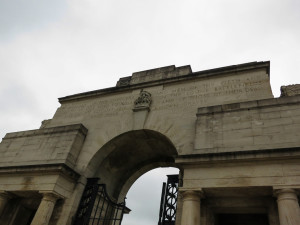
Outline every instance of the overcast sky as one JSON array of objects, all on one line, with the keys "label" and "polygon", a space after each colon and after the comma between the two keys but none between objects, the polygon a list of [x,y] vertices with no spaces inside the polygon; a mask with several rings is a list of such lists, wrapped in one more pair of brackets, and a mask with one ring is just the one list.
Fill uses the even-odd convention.
[{"label": "overcast sky", "polygon": [[[9,132],[39,128],[41,120],[52,118],[55,111],[59,106],[57,98],[72,94],[114,86],[120,77],[128,76],[137,71],[170,65],[180,66],[189,64],[196,71],[255,61],[271,61],[271,83],[274,95],[279,96],[280,85],[300,83],[300,0],[294,0],[169,0],[53,0],[49,1],[33,0],[0,0],[0,138]],[[142,223],[141,218],[137,224],[149,225],[158,223],[156,218],[152,223]],[[135,225],[133,221],[130,225]]]}]

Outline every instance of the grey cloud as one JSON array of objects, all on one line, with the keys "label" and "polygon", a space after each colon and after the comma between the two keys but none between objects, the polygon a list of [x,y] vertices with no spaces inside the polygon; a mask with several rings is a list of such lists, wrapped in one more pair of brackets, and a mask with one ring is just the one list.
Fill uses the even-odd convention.
[{"label": "grey cloud", "polygon": [[7,40],[13,36],[21,32],[27,32],[31,30],[40,28],[48,23],[53,22],[61,18],[67,7],[67,4],[65,0],[39,1],[37,0],[0,0],[0,39]]},{"label": "grey cloud", "polygon": [[[37,107],[37,102],[35,97],[31,90],[26,89],[25,87],[19,84],[19,85],[14,82],[0,89],[0,98],[1,112],[5,111],[8,112],[18,111],[19,110],[24,112],[28,111],[29,112]],[[12,102],[11,98],[15,99]]]}]

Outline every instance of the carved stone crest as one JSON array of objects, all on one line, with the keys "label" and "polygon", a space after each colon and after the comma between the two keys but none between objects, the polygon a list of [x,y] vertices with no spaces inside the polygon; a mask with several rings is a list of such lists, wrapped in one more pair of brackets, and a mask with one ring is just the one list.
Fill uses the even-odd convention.
[{"label": "carved stone crest", "polygon": [[151,95],[149,92],[145,91],[141,91],[138,98],[136,99],[134,103],[134,107],[133,111],[144,110],[142,109],[147,109],[149,110],[152,100]]}]

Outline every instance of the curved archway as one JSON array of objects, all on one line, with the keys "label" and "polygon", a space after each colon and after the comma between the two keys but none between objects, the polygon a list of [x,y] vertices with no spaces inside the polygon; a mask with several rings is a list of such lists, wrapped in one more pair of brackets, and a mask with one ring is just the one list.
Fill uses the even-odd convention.
[{"label": "curved archway", "polygon": [[116,199],[121,199],[125,197],[127,192],[136,179],[148,171],[158,167],[175,167],[174,159],[178,154],[175,147],[166,136],[156,131],[150,130],[137,130],[124,133],[114,138],[104,145],[93,157],[88,166],[90,176],[101,178],[101,182],[106,184],[109,195]]},{"label": "curved archway", "polygon": [[161,203],[163,183],[168,181],[167,175],[178,174],[178,168],[170,167],[165,168],[157,168],[149,171],[138,178],[130,188],[126,196],[126,206],[132,210],[129,214],[125,214],[122,221],[122,225],[157,224],[160,218],[160,205]]}]

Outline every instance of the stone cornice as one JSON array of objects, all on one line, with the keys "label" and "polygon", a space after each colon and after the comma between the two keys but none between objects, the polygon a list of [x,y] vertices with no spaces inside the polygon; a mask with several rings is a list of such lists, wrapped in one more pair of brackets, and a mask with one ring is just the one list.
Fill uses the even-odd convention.
[{"label": "stone cornice", "polygon": [[40,175],[47,174],[58,174],[63,175],[75,181],[79,180],[80,174],[78,174],[78,173],[68,166],[64,164],[45,164],[41,165],[36,165],[16,166],[0,167],[0,176],[5,176],[13,174],[15,175],[18,174],[36,174]]},{"label": "stone cornice", "polygon": [[85,137],[88,131],[86,127],[85,127],[81,124],[73,124],[75,125],[59,126],[55,127],[38,129],[34,130],[24,131],[9,133],[7,133],[3,139],[7,139],[16,138],[33,136],[40,135],[45,135],[57,133],[62,133],[76,131],[82,133]]},{"label": "stone cornice", "polygon": [[229,152],[212,153],[200,154],[180,155],[175,158],[175,163],[183,165],[188,164],[210,163],[225,162],[250,161],[257,160],[255,161],[262,160],[275,160],[296,159],[300,159],[300,147],[295,147],[293,148],[289,148],[267,149],[263,149],[243,151]]},{"label": "stone cornice", "polygon": [[197,116],[207,115],[221,113],[240,111],[244,111],[254,109],[266,108],[271,107],[276,107],[289,105],[296,104],[300,104],[300,95],[296,95],[298,96],[283,97],[275,98],[260,100],[249,101],[245,102],[228,104],[212,106],[210,107],[204,107],[198,108]]}]

